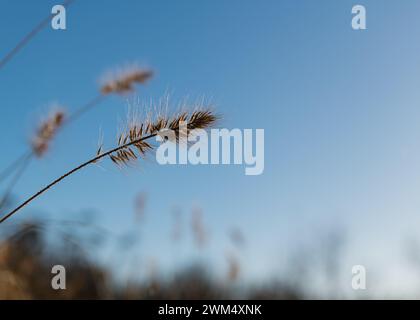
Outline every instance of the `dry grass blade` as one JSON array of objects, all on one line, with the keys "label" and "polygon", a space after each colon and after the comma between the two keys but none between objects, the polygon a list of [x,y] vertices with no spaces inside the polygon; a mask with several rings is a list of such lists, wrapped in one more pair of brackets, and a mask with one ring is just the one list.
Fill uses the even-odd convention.
[{"label": "dry grass blade", "polygon": [[10,199],[14,186],[16,185],[33,158],[33,154],[30,154],[26,156],[26,157],[17,169],[11,181],[8,185],[0,200],[0,210],[4,209],[4,208]]},{"label": "dry grass blade", "polygon": [[46,120],[42,121],[31,141],[31,150],[15,161],[11,167],[10,175],[16,170],[12,179],[8,185],[0,201],[0,209],[8,200],[15,186],[23,175],[25,170],[27,169],[34,156],[41,158],[47,151],[51,142],[56,135],[57,131],[63,126],[65,121],[67,118],[63,110],[57,110],[50,115]]},{"label": "dry grass blade", "polygon": [[40,125],[33,139],[31,144],[33,153],[38,157],[42,157],[48,149],[51,141],[54,137],[59,129],[63,125],[65,118],[65,112],[61,110],[55,112],[44,121]]},{"label": "dry grass blade", "polygon": [[[106,152],[102,152],[102,147],[100,147],[95,157],[81,164],[58,178],[36,193],[13,210],[0,219],[0,223],[4,222],[28,204],[61,181],[87,166],[93,164],[108,156],[112,161],[118,165],[127,164],[146,154],[146,152],[152,149],[153,145],[148,143],[148,140],[158,135],[160,130],[169,129],[179,132],[181,125],[181,119],[187,119],[191,121],[187,124],[188,132],[198,129],[204,129],[214,124],[218,118],[212,111],[208,110],[202,111],[194,111],[189,115],[185,112],[173,118],[160,118],[155,122],[148,122],[146,126],[148,130],[143,130],[145,124],[131,124],[126,133],[121,134],[118,139],[117,147]],[[134,148],[138,151],[135,154]]]},{"label": "dry grass blade", "polygon": [[115,93],[122,94],[133,91],[135,83],[142,84],[146,83],[153,75],[153,72],[150,70],[145,70],[138,68],[133,68],[118,75],[113,77],[112,79],[108,80],[102,85],[101,90],[102,94],[106,94]]},{"label": "dry grass blade", "polygon": [[[67,125],[76,120],[85,113],[103,101],[107,94],[114,92],[118,93],[122,93],[133,90],[133,83],[144,83],[153,76],[153,72],[149,70],[144,70],[137,68],[132,68],[124,73],[119,76],[119,77],[108,82],[101,88],[101,93],[66,117],[62,113],[63,119],[60,119],[60,114],[51,117],[41,124],[36,135],[31,142],[31,151],[18,158],[10,165],[0,173],[0,181],[6,178],[13,173],[13,171],[19,168],[20,163],[24,161],[26,157],[31,156],[34,154],[39,157],[44,155],[48,149],[49,145],[59,126]],[[66,4],[70,2],[69,0]]]},{"label": "dry grass blade", "polygon": [[[33,154],[39,158],[46,153],[52,140],[55,136],[59,128],[69,124],[75,121],[85,113],[96,106],[106,98],[110,92],[122,93],[133,90],[133,83],[144,83],[153,76],[153,72],[149,70],[143,70],[136,68],[131,68],[119,77],[109,82],[102,88],[102,92],[91,100],[68,116],[64,117],[64,113],[61,111],[54,114],[40,125],[38,130],[31,142],[31,149],[29,154],[25,154],[12,163],[8,168],[0,173],[0,181],[6,178],[16,170],[20,168],[19,172],[14,176],[13,180],[9,185],[3,199],[5,199],[12,191],[14,186],[22,176],[24,171],[29,164],[29,160],[25,161],[25,165],[19,166],[27,157],[33,158]],[[124,150],[119,156],[126,158]],[[99,149],[98,154],[103,150]]]},{"label": "dry grass blade", "polygon": [[[188,134],[195,130],[208,128],[215,124],[218,118],[211,110],[198,110],[200,111],[195,111],[190,114],[186,112],[182,112],[177,115],[170,118],[159,115],[155,121],[150,120],[144,123],[132,123],[127,130],[119,135],[117,141],[118,146],[121,146],[121,149],[110,155],[111,161],[118,165],[128,165],[146,154],[149,150],[153,149],[153,146],[143,139],[145,134],[155,136],[160,134],[166,130],[172,130],[179,141],[179,137],[184,135],[179,133],[183,130],[182,125],[185,123],[187,134]],[[132,145],[124,147],[128,142],[132,142]]]},{"label": "dry grass blade", "polygon": [[1,171],[0,176],[0,182],[7,178],[10,175],[18,168],[20,167],[20,164],[24,162],[26,158],[32,156],[32,152],[26,152],[20,156],[12,163],[7,167]]}]

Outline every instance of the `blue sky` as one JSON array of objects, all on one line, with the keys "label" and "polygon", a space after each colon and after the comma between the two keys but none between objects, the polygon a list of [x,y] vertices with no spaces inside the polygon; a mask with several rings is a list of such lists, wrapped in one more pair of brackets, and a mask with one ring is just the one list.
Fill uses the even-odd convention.
[{"label": "blue sky", "polygon": [[[400,2],[364,0],[357,2],[366,6],[368,30],[355,32],[350,26],[353,1],[186,1],[77,1],[67,10],[67,31],[44,30],[0,71],[1,128],[3,149],[0,165],[6,166],[27,147],[27,140],[37,121],[54,101],[74,110],[97,94],[100,76],[113,68],[135,61],[155,69],[157,77],[131,97],[112,97],[61,133],[46,158],[33,164],[16,189],[18,198],[22,199],[65,171],[94,154],[101,127],[107,147],[113,145],[119,119],[125,119],[128,104],[156,99],[171,91],[173,103],[186,96],[210,98],[223,115],[222,128],[265,128],[265,170],[262,176],[245,176],[242,166],[158,166],[151,160],[136,170],[118,170],[109,163],[103,163],[103,169],[91,167],[69,179],[22,211],[20,217],[46,215],[61,219],[79,218],[87,210],[94,210],[99,223],[117,232],[133,229],[133,200],[140,191],[148,194],[146,219],[141,227],[142,255],[156,257],[164,265],[171,265],[173,246],[168,238],[171,226],[171,211],[174,206],[182,208],[186,224],[192,208],[197,205],[204,210],[204,219],[211,233],[211,243],[205,256],[222,266],[229,241],[225,233],[233,226],[241,227],[247,238],[248,246],[241,254],[245,262],[244,273],[257,279],[274,273],[287,262],[288,251],[301,245],[315,243],[331,230],[343,228],[348,236],[348,251],[344,264],[344,275],[355,264],[365,264],[372,273],[388,275],[385,288],[400,287],[409,280],[404,265],[403,244],[407,237],[415,236],[420,225],[420,130],[418,124],[420,117],[420,79],[419,2],[414,0]],[[47,14],[56,1],[17,1],[0,0],[0,56],[4,55],[17,41]],[[177,251],[186,259],[197,254],[186,239]],[[371,290],[383,289],[379,284]]]}]

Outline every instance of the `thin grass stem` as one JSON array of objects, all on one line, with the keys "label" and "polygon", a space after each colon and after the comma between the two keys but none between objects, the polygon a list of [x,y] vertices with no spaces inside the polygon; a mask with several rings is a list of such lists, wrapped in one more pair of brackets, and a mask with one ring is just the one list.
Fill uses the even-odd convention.
[{"label": "thin grass stem", "polygon": [[[0,180],[4,179],[14,172],[16,170],[18,170],[12,180],[8,185],[0,201],[0,209],[1,209],[10,196],[15,186],[22,177],[29,164],[30,160],[32,160],[35,155],[34,149],[32,149],[17,159],[7,168],[1,173]],[[105,97],[106,95],[100,94],[78,109],[65,120],[62,126],[61,131],[65,125],[68,125],[72,122],[76,120],[86,112],[101,102]],[[20,166],[21,162],[23,164]]]},{"label": "thin grass stem", "polygon": [[7,167],[1,171],[0,176],[0,182],[8,177],[18,168],[19,168],[19,165],[32,155],[32,151],[27,151],[24,153],[16,159]]},{"label": "thin grass stem", "polygon": [[33,154],[29,154],[24,160],[18,168],[16,172],[3,195],[0,201],[0,210],[2,209],[5,204],[9,199],[13,190],[13,189],[20,179],[24,172],[28,167],[30,163],[33,158]]},{"label": "thin grass stem", "polygon": [[136,140],[134,140],[125,144],[103,153],[85,162],[64,174],[40,190],[25,201],[17,207],[0,219],[0,224],[8,219],[20,210],[38,197],[51,188],[60,182],[64,179],[80,170],[89,165],[95,163],[101,159],[114,153],[143,141],[151,138],[157,136],[157,132],[152,134],[148,135]]}]

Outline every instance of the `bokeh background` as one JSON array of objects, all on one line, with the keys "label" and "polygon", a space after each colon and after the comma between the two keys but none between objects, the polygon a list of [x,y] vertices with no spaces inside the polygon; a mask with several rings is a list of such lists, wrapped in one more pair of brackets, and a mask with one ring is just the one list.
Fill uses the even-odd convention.
[{"label": "bokeh background", "polygon": [[[218,127],[265,129],[265,170],[261,176],[244,176],[244,166],[158,166],[152,157],[137,168],[120,170],[108,161],[79,173],[46,194],[0,227],[3,248],[4,283],[31,283],[35,277],[49,281],[51,265],[64,261],[79,271],[70,272],[74,282],[83,279],[85,265],[97,269],[89,281],[101,287],[95,293],[56,293],[49,289],[20,289],[21,297],[189,297],[200,281],[184,275],[205,274],[214,288],[199,290],[193,297],[210,295],[316,298],[416,298],[420,293],[420,217],[420,89],[419,1],[414,0],[396,1],[360,0],[367,10],[367,31],[354,31],[351,27],[353,1],[256,1],[252,0],[178,1],[87,1],[77,0],[67,9],[67,31],[56,31],[47,26],[0,71],[1,145],[0,167],[5,167],[26,150],[33,130],[51,104],[59,103],[74,111],[98,92],[98,82],[106,71],[135,62],[157,72],[154,78],[131,95],[111,97],[59,134],[45,158],[33,163],[14,190],[13,199],[16,204],[50,181],[95,153],[101,130],[106,146],[113,146],[119,123],[126,118],[128,108],[139,108],[168,94],[175,103],[185,97],[210,99],[224,118]],[[0,0],[0,56],[4,55],[51,10],[56,1],[22,1]],[[367,271],[367,290],[357,292],[351,288],[352,265],[364,265]],[[16,275],[19,264],[34,264]],[[17,257],[12,254],[26,251],[28,256]],[[187,282],[183,294],[180,283]],[[180,291],[173,294],[171,284]]]}]

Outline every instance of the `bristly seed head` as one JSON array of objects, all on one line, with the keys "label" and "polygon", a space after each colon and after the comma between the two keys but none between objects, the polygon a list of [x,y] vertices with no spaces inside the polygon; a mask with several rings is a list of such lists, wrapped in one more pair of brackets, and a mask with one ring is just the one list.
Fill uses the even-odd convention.
[{"label": "bristly seed head", "polygon": [[[186,134],[190,134],[195,130],[208,128],[214,125],[219,118],[209,109],[205,110],[197,110],[190,113],[186,112],[182,112],[172,117],[166,117],[161,115],[155,120],[149,120],[144,123],[137,124],[131,123],[126,131],[118,136],[117,145],[122,148],[110,155],[111,161],[118,165],[127,165],[131,162],[136,160],[140,157],[144,157],[148,151],[152,150],[154,146],[146,141],[146,139],[156,135],[165,130],[172,130],[176,136],[176,142],[179,142],[180,138],[184,134],[181,132],[184,122],[186,127]],[[136,150],[137,154],[133,151]]]},{"label": "bristly seed head", "polygon": [[136,68],[138,67],[134,67],[123,72],[116,76],[113,76],[112,79],[108,80],[102,85],[101,90],[102,94],[106,94],[115,93],[122,94],[130,92],[134,90],[134,84],[136,83],[141,84],[145,84],[153,75],[153,71],[144,69]]},{"label": "bristly seed head", "polygon": [[42,122],[37,130],[35,135],[31,143],[32,149],[36,156],[41,157],[45,154],[48,149],[49,145],[51,141],[54,137],[59,128],[61,127],[65,120],[66,115],[63,110],[58,110],[51,114],[47,119]]}]

